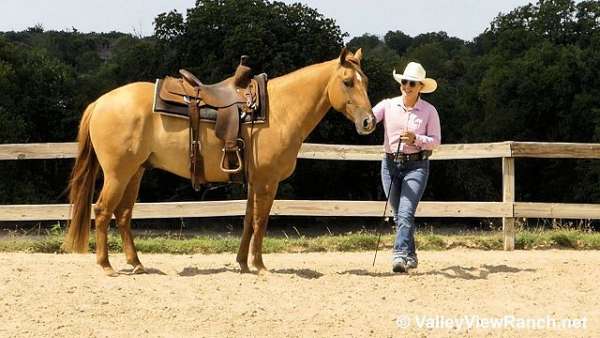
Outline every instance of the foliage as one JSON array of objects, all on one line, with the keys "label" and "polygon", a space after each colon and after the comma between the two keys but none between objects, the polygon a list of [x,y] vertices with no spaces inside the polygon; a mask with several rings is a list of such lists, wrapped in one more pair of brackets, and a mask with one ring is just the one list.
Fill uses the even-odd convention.
[{"label": "foliage", "polygon": [[250,62],[257,72],[268,71],[271,78],[307,65],[333,58],[338,55],[342,44],[343,34],[332,19],[326,18],[315,10],[299,3],[288,5],[281,2],[270,2],[263,0],[204,0],[197,2],[196,6],[188,10],[184,20],[183,15],[175,11],[161,14],[155,20],[156,37],[170,49],[174,50],[167,62],[177,68],[183,65],[208,82],[221,80],[224,75],[232,73],[239,61],[240,55],[245,54],[251,56]]},{"label": "foliage", "polygon": [[[232,73],[242,54],[249,54],[256,72],[266,71],[271,78],[307,65],[337,57],[345,36],[333,20],[304,5],[258,0],[201,0],[183,14],[173,11],[155,17],[155,33],[149,37],[138,37],[116,32],[82,34],[75,30],[66,32],[44,31],[43,27],[33,27],[25,31],[0,33],[0,143],[73,141],[75,137],[80,116],[85,106],[107,91],[132,81],[150,81],[183,68],[189,69],[206,82],[218,81]],[[398,86],[391,76],[392,69],[401,71],[409,61],[420,61],[439,85],[438,91],[423,97],[436,106],[441,116],[443,143],[467,143],[503,141],[600,142],[600,4],[596,1],[541,0],[497,16],[483,32],[472,41],[463,41],[444,32],[431,32],[412,37],[401,31],[389,31],[383,38],[369,34],[352,38],[347,45],[352,49],[363,48],[363,68],[369,79],[369,95],[373,104],[399,94]],[[347,199],[371,200],[383,198],[379,177],[379,163],[368,163],[300,160],[293,178],[282,183],[278,198]],[[517,166],[517,201],[597,202],[600,195],[600,164],[596,161],[548,160],[519,160]],[[432,173],[424,199],[447,200],[500,200],[500,163],[496,160],[437,161],[432,164]],[[72,160],[0,162],[0,203],[61,202]],[[243,196],[243,188],[234,186],[200,194],[193,192],[188,181],[156,170],[145,175],[140,200],[151,201],[238,198]],[[383,139],[382,127],[367,137],[357,135],[352,125],[340,114],[331,112],[309,137],[308,142],[352,144],[380,144]],[[325,174],[326,180],[314,178]]]}]

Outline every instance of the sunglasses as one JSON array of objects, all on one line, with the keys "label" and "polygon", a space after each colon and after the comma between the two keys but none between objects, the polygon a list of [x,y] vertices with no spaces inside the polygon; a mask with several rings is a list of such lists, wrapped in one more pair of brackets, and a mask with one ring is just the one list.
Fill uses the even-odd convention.
[{"label": "sunglasses", "polygon": [[418,82],[410,80],[411,81],[404,79],[402,79],[401,82],[402,85],[407,85],[407,84],[411,87],[415,87]]}]

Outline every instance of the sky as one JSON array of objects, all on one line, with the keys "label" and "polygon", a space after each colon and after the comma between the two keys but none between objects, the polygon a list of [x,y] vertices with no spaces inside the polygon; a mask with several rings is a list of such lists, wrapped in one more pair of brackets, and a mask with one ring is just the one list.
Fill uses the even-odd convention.
[{"label": "sky", "polygon": [[[453,36],[466,40],[471,40],[484,31],[499,13],[506,13],[515,8],[530,3],[526,0],[424,0],[416,1],[392,0],[282,0],[288,4],[299,2],[316,9],[325,16],[334,19],[343,32],[348,32],[350,38],[366,33],[382,36],[387,32],[399,30],[413,37],[422,33],[444,31]],[[160,13],[176,10],[181,13],[194,6],[195,0],[4,0],[0,0],[0,31],[20,31],[39,24],[46,30],[70,30],[74,28],[81,32],[103,32],[116,31],[130,33],[140,36],[153,35],[153,20]]]}]

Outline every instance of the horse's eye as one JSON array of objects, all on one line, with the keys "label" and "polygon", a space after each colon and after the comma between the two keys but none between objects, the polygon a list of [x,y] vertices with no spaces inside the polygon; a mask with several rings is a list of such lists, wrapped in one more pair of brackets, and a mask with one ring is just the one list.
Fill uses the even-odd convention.
[{"label": "horse's eye", "polygon": [[346,79],[343,81],[344,85],[348,87],[352,87],[353,85],[353,81],[350,77],[350,79]]}]

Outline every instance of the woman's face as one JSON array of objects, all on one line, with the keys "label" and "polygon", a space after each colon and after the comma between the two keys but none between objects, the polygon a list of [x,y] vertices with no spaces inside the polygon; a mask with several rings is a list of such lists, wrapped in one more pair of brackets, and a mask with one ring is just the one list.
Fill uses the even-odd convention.
[{"label": "woman's face", "polygon": [[416,98],[423,87],[423,84],[420,82],[407,80],[403,80],[402,79],[400,88],[403,95],[410,99]]}]

